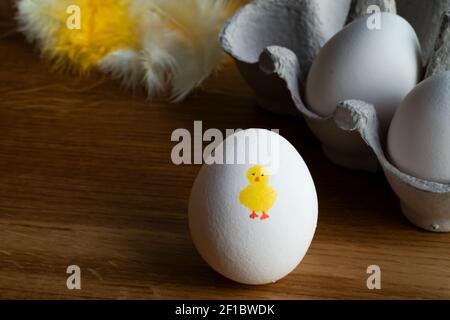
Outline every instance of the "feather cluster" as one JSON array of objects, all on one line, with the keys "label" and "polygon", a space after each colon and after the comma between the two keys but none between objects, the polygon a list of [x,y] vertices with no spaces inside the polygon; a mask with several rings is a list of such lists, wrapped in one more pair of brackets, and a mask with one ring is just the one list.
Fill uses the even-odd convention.
[{"label": "feather cluster", "polygon": [[[135,87],[144,84],[150,96],[164,95],[174,102],[181,101],[190,92],[204,81],[224,60],[225,56],[218,42],[218,35],[223,24],[246,0],[64,0],[18,0],[18,19],[21,31],[25,33],[28,39],[38,45],[44,57],[52,61],[55,68],[62,70],[69,69],[82,73],[86,73],[95,68],[122,80],[127,86]],[[67,8],[79,8],[79,28],[69,28],[67,22],[71,15]]]}]

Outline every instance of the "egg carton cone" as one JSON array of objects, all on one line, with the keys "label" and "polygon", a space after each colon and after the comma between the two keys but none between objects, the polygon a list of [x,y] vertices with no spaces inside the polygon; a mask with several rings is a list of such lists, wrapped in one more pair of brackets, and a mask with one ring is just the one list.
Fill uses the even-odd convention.
[{"label": "egg carton cone", "polygon": [[[345,131],[336,125],[333,116],[323,117],[310,110],[303,100],[307,76],[313,61],[324,44],[348,23],[366,14],[370,6],[375,5],[383,12],[397,14],[398,3],[418,33],[423,34],[433,31],[429,36],[433,37],[432,44],[439,43],[435,38],[442,38],[440,50],[435,50],[429,41],[425,41],[426,53],[423,57],[423,61],[430,61],[427,75],[442,69],[448,69],[445,63],[449,60],[445,37],[450,37],[442,32],[439,27],[442,13],[449,4],[450,0],[434,0],[432,7],[427,9],[426,17],[416,16],[410,13],[420,12],[425,1],[389,0],[355,0],[351,1],[311,0],[260,0],[251,3],[244,7],[226,23],[221,33],[220,40],[223,47],[234,59],[243,77],[254,90],[258,104],[265,109],[277,113],[293,115],[302,115],[312,131],[320,141],[325,155],[335,164],[352,169],[376,172],[379,168],[378,159],[357,132]],[[431,20],[437,21],[437,31],[428,24]]]},{"label": "egg carton cone", "polygon": [[442,13],[450,9],[450,0],[396,0],[398,10],[398,14],[405,18],[414,28],[419,38],[422,47],[424,63],[427,63],[434,51],[435,41],[440,31],[440,24]]},{"label": "egg carton cone", "polygon": [[358,0],[356,1],[352,1],[351,4],[350,9],[347,20],[347,24],[363,16],[367,15],[367,11],[371,6],[375,6],[379,8],[380,12],[384,12],[397,13],[397,5],[395,0]]},{"label": "egg carton cone", "polygon": [[[444,71],[450,70],[450,11],[445,11],[442,15],[440,20],[441,22],[438,35],[436,39],[435,45],[433,51],[430,56],[426,72],[425,78],[427,78]],[[450,10],[450,2],[448,8]]]}]

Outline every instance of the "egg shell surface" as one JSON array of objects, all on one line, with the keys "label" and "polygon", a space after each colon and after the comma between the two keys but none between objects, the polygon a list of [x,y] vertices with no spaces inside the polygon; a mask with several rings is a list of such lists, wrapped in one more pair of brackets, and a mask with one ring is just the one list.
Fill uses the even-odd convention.
[{"label": "egg shell surface", "polygon": [[436,75],[423,81],[404,99],[394,117],[389,130],[387,148],[392,162],[402,171],[414,177],[434,182],[450,183],[450,71]]},{"label": "egg shell surface", "polygon": [[[255,167],[255,163],[229,164],[219,164],[203,165],[192,188],[189,204],[189,226],[193,241],[200,254],[210,266],[225,277],[244,284],[259,285],[275,282],[284,277],[297,267],[307,252],[315,232],[318,215],[318,205],[317,196],[313,180],[305,163],[294,147],[285,139],[276,133],[261,129],[251,129],[236,133],[225,140],[224,145],[230,139],[243,142],[249,133],[264,134],[278,142],[277,151],[270,154],[270,161],[278,157],[271,165],[258,163],[265,170],[258,173],[256,177],[251,175],[251,169]],[[250,218],[252,210],[243,203],[247,197],[240,197],[244,190],[257,186],[253,194],[256,199],[265,205],[269,202],[268,218],[261,220],[263,212],[256,212],[257,218]],[[251,182],[257,178],[261,178],[268,190],[274,190],[269,197],[267,192],[259,191],[258,182]],[[244,143],[235,148],[237,155],[249,151]],[[259,147],[264,143],[264,139],[259,139],[256,143]],[[257,177],[262,172],[268,173],[268,177]],[[255,202],[250,201],[250,206]]]},{"label": "egg shell surface", "polygon": [[367,16],[356,20],[347,26],[326,43],[314,61],[307,79],[306,90],[306,103],[310,109],[319,115],[325,117],[332,115],[338,103],[343,101],[352,99],[361,100],[374,105],[377,110],[382,129],[386,132],[397,107],[409,91],[413,89],[422,76],[423,69],[422,65],[420,44],[414,30],[408,22],[399,16],[388,13],[381,13],[379,23],[380,29],[369,29],[370,24]]}]

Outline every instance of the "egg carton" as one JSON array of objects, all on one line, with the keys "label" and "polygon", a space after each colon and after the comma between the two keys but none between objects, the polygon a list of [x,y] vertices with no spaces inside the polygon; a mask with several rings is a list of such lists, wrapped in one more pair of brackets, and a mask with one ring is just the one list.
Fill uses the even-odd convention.
[{"label": "egg carton", "polygon": [[346,168],[374,171],[379,169],[378,161],[371,151],[356,133],[344,132],[334,124],[332,117],[323,117],[313,112],[304,105],[302,96],[305,86],[306,78],[313,61],[323,45],[349,22],[365,14],[369,5],[376,5],[384,12],[397,13],[397,9],[415,28],[423,47],[423,60],[428,61],[433,52],[436,37],[439,32],[440,18],[445,8],[450,8],[450,0],[436,0],[432,1],[414,0],[330,0],[257,0],[240,9],[225,25],[220,36],[222,48],[233,57],[243,77],[254,90],[258,104],[262,107],[272,112],[291,115],[302,115],[313,132],[321,142],[326,156],[333,162]]},{"label": "egg carton", "polygon": [[321,142],[324,153],[333,162],[347,168],[371,171],[375,171],[382,167],[390,184],[401,200],[403,212],[412,223],[427,230],[437,232],[450,232],[450,186],[443,184],[419,179],[402,172],[390,163],[383,150],[381,141],[385,138],[379,132],[378,118],[374,107],[367,103],[353,100],[340,103],[334,114],[328,117],[323,117],[311,111],[304,103],[302,98],[308,72],[314,59],[323,45],[347,23],[365,14],[369,5],[376,4],[383,12],[398,13],[411,23],[415,30],[421,43],[426,77],[450,68],[448,56],[450,52],[450,14],[441,14],[450,8],[450,0],[437,0],[431,1],[411,0],[256,0],[241,9],[226,24],[221,33],[220,39],[223,49],[233,57],[242,75],[255,92],[258,104],[265,109],[276,113],[302,116],[312,131]]}]

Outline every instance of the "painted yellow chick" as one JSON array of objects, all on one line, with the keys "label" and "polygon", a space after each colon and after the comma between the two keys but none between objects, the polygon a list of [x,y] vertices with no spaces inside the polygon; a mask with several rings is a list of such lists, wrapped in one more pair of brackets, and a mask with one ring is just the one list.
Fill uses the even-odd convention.
[{"label": "painted yellow chick", "polygon": [[[250,183],[249,185],[240,192],[239,197],[240,203],[252,211],[249,218],[254,219],[259,218],[263,220],[270,218],[267,213],[273,206],[277,197],[277,191],[268,185],[269,179],[268,171],[264,167],[257,165],[249,169],[246,176]],[[261,217],[256,213],[261,212]]]}]

